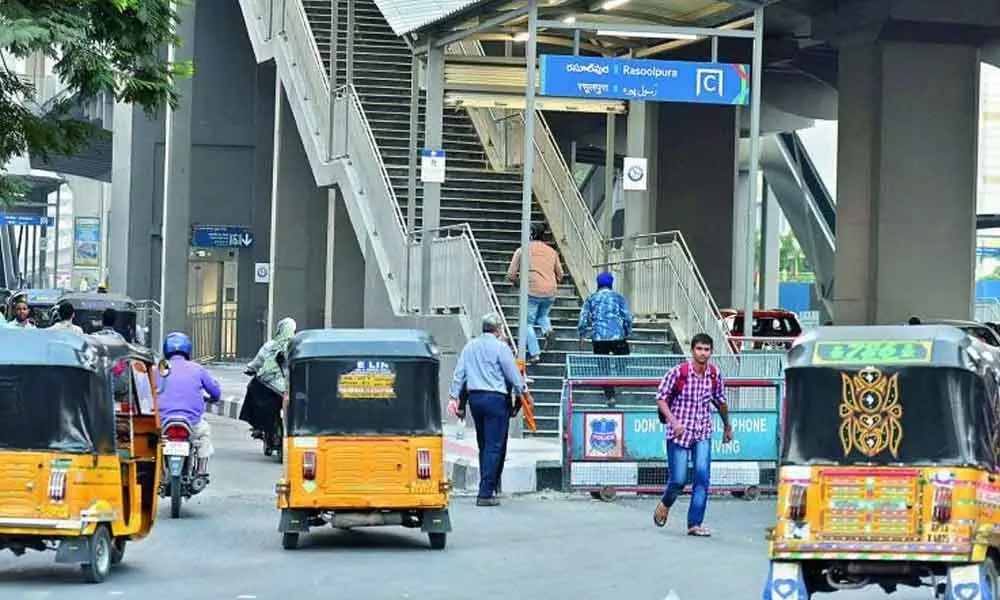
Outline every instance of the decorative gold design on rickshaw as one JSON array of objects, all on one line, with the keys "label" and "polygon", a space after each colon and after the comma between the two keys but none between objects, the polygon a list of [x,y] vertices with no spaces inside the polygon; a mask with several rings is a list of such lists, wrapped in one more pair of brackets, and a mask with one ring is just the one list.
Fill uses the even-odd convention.
[{"label": "decorative gold design on rickshaw", "polygon": [[838,412],[841,419],[839,433],[845,457],[854,449],[867,457],[873,457],[887,450],[897,459],[903,434],[902,419],[902,407],[900,403],[898,373],[887,377],[878,369],[870,366],[862,369],[852,376],[842,372],[842,397]]}]

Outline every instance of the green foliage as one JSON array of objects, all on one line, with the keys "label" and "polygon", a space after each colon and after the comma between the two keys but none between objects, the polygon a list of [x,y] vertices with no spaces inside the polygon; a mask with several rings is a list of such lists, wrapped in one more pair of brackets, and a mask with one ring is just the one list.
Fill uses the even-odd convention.
[{"label": "green foliage", "polygon": [[[139,106],[153,117],[165,106],[177,107],[179,97],[173,83],[177,77],[190,77],[194,70],[190,61],[167,62],[165,49],[167,45],[177,45],[179,41],[174,32],[179,19],[177,11],[169,0],[0,0],[0,50],[7,56],[25,58],[41,54],[55,61],[54,72],[71,93],[63,95],[44,111],[33,109],[29,100],[35,97],[31,84],[14,72],[6,60],[0,61],[0,166],[26,152],[43,160],[53,155],[71,155],[83,148],[100,130],[90,124],[68,118],[73,102],[86,102],[109,92],[119,101]],[[23,190],[0,174],[0,203],[20,196]]]}]

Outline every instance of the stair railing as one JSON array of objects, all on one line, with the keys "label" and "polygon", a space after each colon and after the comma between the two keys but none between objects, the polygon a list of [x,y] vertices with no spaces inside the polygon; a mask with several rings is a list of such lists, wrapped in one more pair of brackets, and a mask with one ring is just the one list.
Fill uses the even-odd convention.
[{"label": "stair railing", "polygon": [[[630,277],[632,303],[640,307],[639,314],[671,314],[682,333],[678,339],[702,331],[709,333],[720,343],[725,337],[720,313],[682,235],[675,231],[635,236],[627,240],[605,240],[541,111],[537,111],[533,144],[536,164],[533,179],[533,189],[559,243],[564,258],[582,296],[594,291],[596,274],[603,268],[603,256],[607,247],[611,268]],[[493,108],[467,108],[494,166],[516,164],[523,164],[524,116],[521,110],[513,117],[497,114]],[[467,56],[486,56],[478,40],[467,39],[451,45],[449,53]],[[622,241],[627,241],[626,247],[635,247],[635,253],[627,258],[621,249]],[[501,154],[498,149],[510,144],[514,146]]]},{"label": "stair railing", "polygon": [[[412,290],[405,281],[420,282],[420,260],[412,260],[415,251],[419,257],[419,239],[407,233],[399,203],[359,95],[353,85],[332,89],[303,4],[301,0],[251,0],[259,31],[266,40],[276,36],[280,42],[288,45],[289,53],[294,59],[285,86],[289,94],[299,94],[306,109],[307,130],[315,137],[309,142],[318,145],[324,164],[345,163],[346,180],[337,184],[353,187],[363,199],[358,205],[364,225],[397,310],[406,315],[414,311]],[[432,245],[432,307],[437,312],[459,310],[465,319],[466,334],[477,333],[471,324],[487,312],[503,313],[470,228],[465,226],[435,239]],[[504,330],[510,332],[505,320]]]}]

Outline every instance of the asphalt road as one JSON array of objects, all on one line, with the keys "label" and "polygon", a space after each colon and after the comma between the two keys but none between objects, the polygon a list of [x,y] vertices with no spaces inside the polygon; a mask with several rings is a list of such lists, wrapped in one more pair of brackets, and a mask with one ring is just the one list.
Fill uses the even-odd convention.
[{"label": "asphalt road", "polygon": [[[680,599],[759,598],[765,568],[763,532],[773,513],[773,503],[713,498],[708,520],[716,535],[709,540],[682,536],[684,506],[678,506],[677,515],[665,529],[656,529],[650,521],[654,498],[623,498],[611,504],[560,494],[542,494],[506,499],[499,508],[476,508],[471,497],[453,499],[453,531],[445,551],[432,551],[420,531],[386,528],[351,531],[317,530],[303,538],[300,549],[290,552],[281,549],[272,489],[282,467],[261,454],[258,443],[248,439],[243,423],[212,417],[217,453],[211,466],[213,481],[203,494],[184,506],[182,520],[171,520],[163,503],[152,536],[128,547],[125,559],[100,586],[83,583],[75,566],[53,564],[54,553],[33,553],[17,558],[6,552],[0,555],[0,600],[73,599],[267,600],[366,599],[462,600],[487,596],[525,600],[573,600],[604,597],[661,600],[673,589]],[[863,594],[837,594],[837,599],[881,598],[876,590]],[[894,599],[929,598],[929,591],[905,591]]]}]

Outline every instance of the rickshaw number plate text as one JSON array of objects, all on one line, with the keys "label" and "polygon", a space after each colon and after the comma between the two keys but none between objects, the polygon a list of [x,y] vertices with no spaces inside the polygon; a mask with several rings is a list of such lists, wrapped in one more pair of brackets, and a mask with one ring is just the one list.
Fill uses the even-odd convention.
[{"label": "rickshaw number plate text", "polygon": [[899,364],[926,363],[931,361],[933,342],[924,340],[914,341],[867,341],[845,342],[819,342],[815,344],[813,360],[814,364],[835,364],[839,365],[856,364]]},{"label": "rickshaw number plate text", "polygon": [[188,456],[190,452],[190,442],[168,441],[164,443],[163,454],[167,456]]}]

